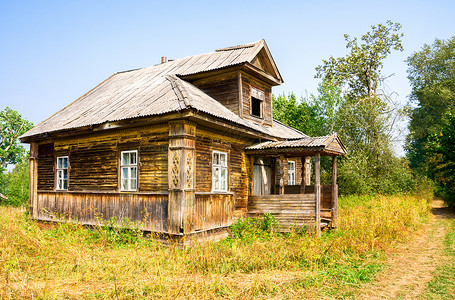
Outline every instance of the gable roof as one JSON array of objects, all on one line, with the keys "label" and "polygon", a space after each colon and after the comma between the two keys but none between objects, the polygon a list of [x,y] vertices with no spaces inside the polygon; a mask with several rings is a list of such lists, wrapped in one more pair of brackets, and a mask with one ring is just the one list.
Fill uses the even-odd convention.
[{"label": "gable roof", "polygon": [[[186,57],[165,63],[145,68],[115,73],[107,79],[84,95],[36,126],[20,137],[22,139],[42,134],[129,119],[166,114],[192,108],[205,113],[277,138],[295,139],[306,136],[299,131],[275,121],[272,128],[263,127],[252,122],[241,118],[204,92],[176,76],[185,76],[252,62],[260,52],[265,56],[269,52],[264,40],[255,43],[223,49],[210,53]],[[270,68],[277,68],[270,55]],[[273,76],[277,76],[276,79],[281,81],[281,77],[277,71]]]}]

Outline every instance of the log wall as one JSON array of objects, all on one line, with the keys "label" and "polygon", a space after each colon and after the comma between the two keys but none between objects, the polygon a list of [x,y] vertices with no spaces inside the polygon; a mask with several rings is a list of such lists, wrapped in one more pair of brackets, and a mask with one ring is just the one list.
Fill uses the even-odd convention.
[{"label": "log wall", "polygon": [[247,172],[248,158],[243,149],[246,145],[250,145],[247,140],[234,136],[230,136],[211,129],[198,126],[196,137],[196,192],[210,193],[212,189],[212,150],[224,151],[228,153],[228,180],[229,192],[233,194],[234,210],[242,210],[246,211],[248,199],[248,170]]},{"label": "log wall", "polygon": [[38,172],[37,170],[38,176],[37,184],[39,190],[54,190],[54,180],[55,176],[54,165],[56,159],[54,155],[54,143],[46,143],[44,144],[38,144],[38,156],[37,160],[38,168]]},{"label": "log wall", "polygon": [[116,220],[127,219],[134,222],[140,222],[142,230],[161,232],[167,232],[168,206],[168,194],[131,194],[99,192],[68,192],[38,191],[38,203],[35,209],[36,215],[36,219],[45,221],[68,220],[75,223],[91,225],[101,225],[103,221],[115,218]]},{"label": "log wall", "polygon": [[41,143],[38,149],[38,190],[55,190],[55,164],[57,156],[69,156],[69,191],[108,191],[112,192],[119,191],[119,162],[120,152],[124,150],[138,150],[139,158],[139,171],[138,192],[145,192],[168,191],[168,126],[166,124],[145,127],[113,131],[102,133],[94,133],[89,136],[84,136]]}]

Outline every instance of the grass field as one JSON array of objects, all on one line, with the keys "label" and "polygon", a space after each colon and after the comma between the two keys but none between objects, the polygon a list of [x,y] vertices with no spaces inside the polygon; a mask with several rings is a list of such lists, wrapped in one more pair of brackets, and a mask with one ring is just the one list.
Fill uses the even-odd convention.
[{"label": "grass field", "polygon": [[101,227],[89,230],[77,225],[63,224],[46,228],[28,219],[23,208],[0,207],[0,298],[40,298],[44,299],[65,298],[108,299],[165,298],[207,299],[226,298],[234,299],[265,298],[291,299],[297,297],[311,298],[328,297],[351,297],[383,267],[384,251],[406,240],[428,219],[429,208],[427,200],[409,196],[389,196],[363,197],[340,197],[339,228],[335,231],[324,232],[320,238],[297,233],[285,236],[260,228],[264,223],[240,221],[234,228],[235,235],[221,242],[200,244],[190,248],[163,247],[158,243],[140,238],[140,233],[135,231],[114,231]]}]

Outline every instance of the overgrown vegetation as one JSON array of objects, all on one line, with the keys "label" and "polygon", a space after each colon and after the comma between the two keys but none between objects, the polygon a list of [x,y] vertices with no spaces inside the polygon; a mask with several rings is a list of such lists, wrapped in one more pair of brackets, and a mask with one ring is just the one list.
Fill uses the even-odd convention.
[{"label": "overgrown vegetation", "polygon": [[[0,112],[0,204],[4,204],[16,206],[25,205],[28,198],[28,187],[29,181],[28,176],[28,160],[25,148],[19,143],[18,138],[32,127],[32,123],[27,120],[22,118],[20,114],[16,111],[7,107]],[[8,165],[16,165],[12,171],[7,173],[6,170]]]},{"label": "overgrown vegetation", "polygon": [[26,204],[28,199],[29,193],[29,165],[28,156],[24,156],[20,162],[16,164],[14,168],[11,172],[7,173],[0,173],[0,192],[8,198],[0,198],[0,204],[17,206],[21,206]]},{"label": "overgrown vegetation", "polygon": [[119,231],[113,230],[110,222],[93,230],[65,223],[42,225],[26,218],[24,209],[4,206],[0,208],[0,298],[22,298],[26,297],[55,298],[139,298],[143,297],[164,298],[267,298],[285,295],[290,298],[300,297],[347,296],[353,296],[361,284],[370,281],[382,267],[383,251],[399,242],[405,241],[427,218],[428,206],[426,199],[407,196],[386,197],[382,196],[349,196],[340,199],[339,230],[323,233],[322,238],[294,232],[286,236],[276,233],[274,219],[269,215],[260,220],[238,220],[233,227],[233,235],[228,239],[220,242],[199,244],[190,248],[163,247],[157,242],[140,238],[132,225],[129,230]]},{"label": "overgrown vegetation", "polygon": [[411,100],[409,106],[410,116],[409,133],[407,137],[407,156],[414,171],[422,176],[426,176],[434,180],[439,187],[438,193],[449,206],[455,207],[455,159],[453,155],[455,148],[453,133],[455,105],[455,36],[447,40],[436,39],[432,45],[425,44],[419,51],[412,54],[407,60],[408,66],[408,77],[412,87]]}]

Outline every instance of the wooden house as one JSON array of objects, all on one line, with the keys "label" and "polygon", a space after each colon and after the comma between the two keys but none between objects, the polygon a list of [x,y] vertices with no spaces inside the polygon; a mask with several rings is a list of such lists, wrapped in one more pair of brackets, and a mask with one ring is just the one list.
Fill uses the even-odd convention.
[{"label": "wooden house", "polygon": [[[30,144],[30,216],[35,220],[54,221],[66,220],[94,226],[103,220],[114,218],[119,222],[127,218],[140,223],[144,231],[160,233],[169,238],[181,242],[190,238],[218,238],[226,236],[227,229],[236,218],[270,212],[275,214],[284,232],[291,226],[310,226],[319,232],[321,225],[335,226],[337,208],[336,157],[346,152],[338,136],[310,137],[273,119],[272,110],[272,87],[283,82],[265,40],[250,44],[220,49],[210,53],[186,57],[145,68],[115,73],[94,88],[23,135],[21,141]],[[333,182],[331,186],[320,186],[320,156],[333,156]],[[310,156],[315,156],[314,185],[310,184]]]}]

